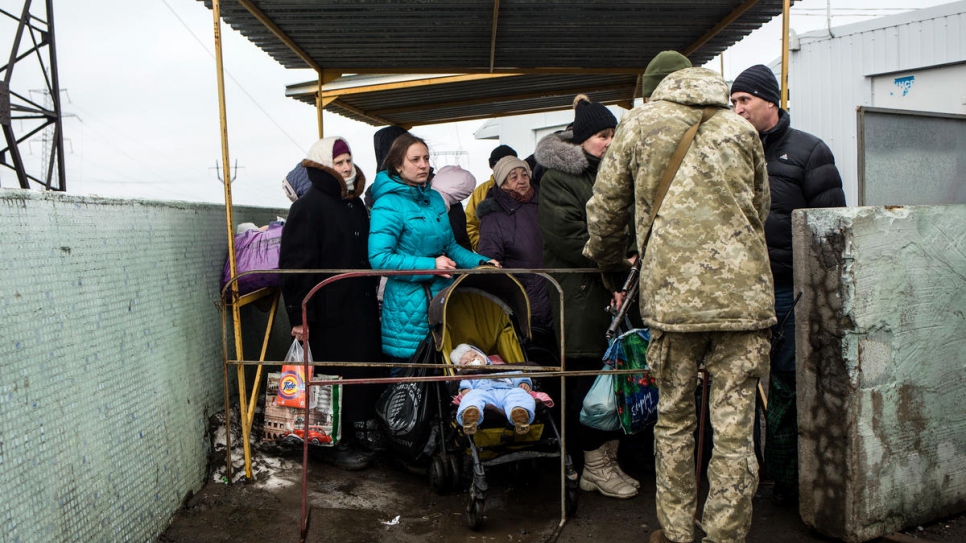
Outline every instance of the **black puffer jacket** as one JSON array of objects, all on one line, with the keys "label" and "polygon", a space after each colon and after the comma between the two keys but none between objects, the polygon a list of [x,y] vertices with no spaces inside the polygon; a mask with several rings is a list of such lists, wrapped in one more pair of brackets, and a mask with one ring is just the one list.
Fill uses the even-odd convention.
[{"label": "black puffer jacket", "polygon": [[816,136],[790,127],[790,116],[785,110],[779,110],[779,122],[772,129],[760,134],[765,152],[771,192],[771,209],[765,224],[765,231],[772,271],[776,283],[790,284],[793,279],[793,268],[791,214],[795,209],[808,208],[845,207],[845,198],[840,175],[834,163],[834,158],[828,146]]}]

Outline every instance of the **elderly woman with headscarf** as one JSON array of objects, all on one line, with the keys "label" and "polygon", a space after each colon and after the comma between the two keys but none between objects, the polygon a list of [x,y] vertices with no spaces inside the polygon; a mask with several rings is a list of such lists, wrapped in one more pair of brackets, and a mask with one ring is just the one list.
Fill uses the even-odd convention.
[{"label": "elderly woman with headscarf", "polygon": [[[360,197],[365,186],[365,176],[354,166],[347,141],[338,137],[328,137],[315,143],[302,163],[311,185],[292,205],[282,235],[279,263],[280,269],[370,269],[368,255],[369,215]],[[307,324],[310,328],[309,341],[314,361],[371,362],[381,360],[378,305],[376,299],[377,277],[365,277],[341,280],[318,291],[307,306],[307,322],[303,322],[302,301],[312,287],[332,274],[282,275],[281,288],[292,329],[291,335],[299,340],[305,340]],[[322,459],[344,469],[363,469],[372,461],[372,454],[362,450],[351,429],[374,417],[373,406],[380,390],[370,386],[347,386],[342,399],[343,440],[336,447],[322,449]],[[325,370],[349,378],[375,376],[366,368],[332,367]]]},{"label": "elderly woman with headscarf", "polygon": [[[526,162],[514,156],[504,156],[493,167],[494,185],[478,205],[476,212],[480,222],[479,251],[494,258],[505,268],[543,268],[543,238],[538,221],[538,197],[536,189],[530,184],[531,170]],[[542,277],[530,274],[521,274],[516,277],[524,286],[531,305],[531,323],[535,337],[552,337],[553,320],[546,282]],[[544,347],[553,348],[552,340]]]}]

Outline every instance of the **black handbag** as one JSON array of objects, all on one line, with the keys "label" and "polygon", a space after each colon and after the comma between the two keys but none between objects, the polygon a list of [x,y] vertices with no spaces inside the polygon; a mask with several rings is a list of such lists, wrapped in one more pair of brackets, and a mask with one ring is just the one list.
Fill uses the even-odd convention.
[{"label": "black handbag", "polygon": [[[382,423],[391,448],[411,461],[417,462],[428,459],[423,457],[426,444],[433,426],[431,406],[435,403],[436,387],[430,382],[419,382],[397,383],[389,385],[376,402],[375,409],[378,420]],[[434,363],[436,355],[432,335],[428,334],[409,361],[412,363]],[[435,372],[428,368],[408,368],[400,377],[421,377]]]}]

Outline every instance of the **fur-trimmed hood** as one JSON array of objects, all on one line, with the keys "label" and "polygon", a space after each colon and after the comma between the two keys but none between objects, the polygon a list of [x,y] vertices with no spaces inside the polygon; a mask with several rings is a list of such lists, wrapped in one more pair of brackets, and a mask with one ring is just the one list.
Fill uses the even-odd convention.
[{"label": "fur-trimmed hood", "polygon": [[550,134],[542,138],[538,143],[534,154],[537,162],[547,169],[555,169],[573,175],[580,175],[590,167],[590,163],[585,152],[581,146],[572,142],[572,131],[563,131]]},{"label": "fur-trimmed hood", "polygon": [[[350,192],[344,179],[340,173],[331,168],[305,158],[300,164],[307,169],[321,170],[333,178],[338,184],[341,189],[341,199],[350,199],[358,197],[364,192],[366,182],[366,178],[361,170],[353,165],[356,175],[353,191]],[[317,176],[313,176],[310,171],[309,178],[314,187],[324,192],[328,192],[325,187],[320,184],[324,182]]]}]

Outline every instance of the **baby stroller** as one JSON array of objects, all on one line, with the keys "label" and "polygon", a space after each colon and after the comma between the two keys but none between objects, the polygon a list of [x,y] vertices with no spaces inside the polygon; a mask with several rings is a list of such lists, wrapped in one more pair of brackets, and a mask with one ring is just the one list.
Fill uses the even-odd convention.
[{"label": "baby stroller", "polygon": [[[470,528],[477,529],[482,525],[487,491],[486,468],[497,465],[531,461],[540,458],[559,458],[564,454],[566,481],[566,511],[569,516],[576,511],[577,489],[577,474],[563,448],[561,438],[549,408],[538,400],[534,420],[525,434],[516,434],[502,412],[491,413],[474,435],[464,435],[455,419],[456,407],[450,404],[442,413],[437,449],[431,460],[429,475],[433,490],[441,494],[460,486],[463,461],[472,462],[472,473],[465,519]],[[458,344],[464,343],[476,346],[489,355],[498,355],[509,371],[513,365],[530,365],[524,344],[530,337],[529,301],[522,285],[511,274],[474,274],[459,276],[451,286],[439,293],[431,302],[429,312],[430,327],[436,350],[443,362],[445,375],[455,375],[454,366],[450,363],[449,354]],[[457,395],[457,380],[441,384],[441,396],[447,400]]]}]

